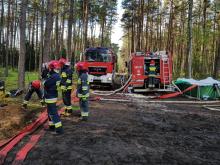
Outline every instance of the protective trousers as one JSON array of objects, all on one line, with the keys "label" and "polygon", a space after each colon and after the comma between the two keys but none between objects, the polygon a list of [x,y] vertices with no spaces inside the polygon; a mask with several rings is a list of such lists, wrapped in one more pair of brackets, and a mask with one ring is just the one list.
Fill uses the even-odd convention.
[{"label": "protective trousers", "polygon": [[36,89],[30,86],[27,93],[24,98],[23,104],[27,104],[29,100],[30,100],[33,93],[36,92],[39,98],[40,99],[42,99],[40,101],[43,106],[44,101],[43,98],[43,91],[40,89]]},{"label": "protective trousers", "polygon": [[153,77],[149,76],[149,87],[153,87],[151,88],[155,87],[155,77]]},{"label": "protective trousers", "polygon": [[88,98],[80,98],[79,105],[80,103],[81,116],[84,117],[88,117],[89,115],[89,108],[88,104],[89,106]]},{"label": "protective trousers", "polygon": [[62,90],[63,104],[64,102],[65,108],[69,114],[70,113],[72,112],[71,99],[71,89],[66,89],[68,90]]},{"label": "protective trousers", "polygon": [[[53,125],[54,125],[56,132],[59,133],[63,132],[63,130],[62,123],[58,114],[56,103],[56,102],[54,103],[47,103],[47,108],[49,116],[49,127]],[[52,122],[50,120],[51,118]]]},{"label": "protective trousers", "polygon": [[43,93],[41,89],[35,89],[32,87],[31,86],[28,90],[28,91],[24,99],[24,100],[29,101],[33,93],[36,92],[39,98],[42,99],[43,99]]}]

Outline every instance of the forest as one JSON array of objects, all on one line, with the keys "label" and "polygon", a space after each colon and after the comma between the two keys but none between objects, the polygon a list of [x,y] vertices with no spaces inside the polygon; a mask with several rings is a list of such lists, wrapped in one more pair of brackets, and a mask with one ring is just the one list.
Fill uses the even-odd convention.
[{"label": "forest", "polygon": [[[173,69],[175,77],[180,77],[189,76],[188,69],[190,63],[191,63],[192,69],[192,74],[194,78],[200,78],[210,76],[218,77],[219,71],[220,32],[220,26],[219,22],[220,18],[219,10],[219,0],[212,1],[206,0],[184,0],[178,1],[174,0],[164,1],[159,0],[155,1],[143,1],[145,0],[133,1],[126,0],[121,3],[125,11],[124,12],[122,20],[124,29],[124,43],[122,51],[122,55],[125,59],[129,53],[138,50],[149,50],[153,51],[160,50],[167,50],[172,52],[174,64],[173,65]],[[191,62],[189,60],[189,45],[190,37],[192,40],[192,45]],[[189,33],[191,28],[192,29],[191,36]],[[190,26],[190,21],[191,19],[192,25]]]},{"label": "forest", "polygon": [[[183,0],[179,1],[173,0],[125,0],[121,1],[113,0],[1,0],[0,15],[0,61],[1,65],[4,69],[4,76],[7,77],[9,68],[15,69],[18,68],[20,75],[19,84],[23,84],[23,79],[24,71],[35,71],[40,70],[42,63],[51,59],[57,59],[62,56],[71,60],[73,64],[77,61],[79,61],[80,55],[87,47],[94,47],[99,46],[112,47],[117,53],[120,59],[119,72],[125,72],[124,62],[129,59],[131,52],[138,51],[149,51],[166,50],[172,52],[173,58],[173,73],[175,77],[188,77],[201,78],[209,76],[218,77],[220,70],[220,27],[219,0]],[[122,46],[120,52],[116,41],[110,41],[114,24],[120,20],[120,24],[123,28]],[[119,19],[117,8],[119,4],[123,13]]]},{"label": "forest", "polygon": [[220,159],[220,0],[0,0],[0,165],[18,165],[22,164],[33,165],[68,164],[81,165],[188,165],[220,165]]}]

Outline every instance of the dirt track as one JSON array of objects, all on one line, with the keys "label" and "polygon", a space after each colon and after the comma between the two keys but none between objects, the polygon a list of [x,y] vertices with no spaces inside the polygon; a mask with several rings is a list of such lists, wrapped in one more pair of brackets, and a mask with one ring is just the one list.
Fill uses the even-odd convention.
[{"label": "dirt track", "polygon": [[[36,146],[29,154],[24,164],[38,165],[41,164],[67,164],[65,165],[74,164],[101,164],[99,165],[108,164],[145,164],[164,164],[168,165],[173,164],[194,164],[192,165],[202,164],[206,165],[211,164],[220,164],[220,112],[209,111],[192,105],[169,105],[161,104],[135,105],[128,103],[91,102],[91,119],[87,122],[79,122],[77,117],[62,118],[65,131],[64,135],[60,136],[55,136],[48,132],[44,136]],[[11,164],[14,156],[14,151],[7,158],[5,164]]]}]

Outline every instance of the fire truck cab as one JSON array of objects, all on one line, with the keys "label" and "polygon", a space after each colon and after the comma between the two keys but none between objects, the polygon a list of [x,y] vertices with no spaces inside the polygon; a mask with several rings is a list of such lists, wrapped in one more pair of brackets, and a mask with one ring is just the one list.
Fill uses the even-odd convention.
[{"label": "fire truck cab", "polygon": [[117,59],[115,54],[114,53],[110,48],[100,47],[93,47],[91,48],[87,48],[83,56],[83,61],[88,67],[89,80],[90,84],[101,85],[107,85],[107,86],[111,85],[111,87],[114,83],[115,73]]},{"label": "fire truck cab", "polygon": [[[138,92],[157,91],[171,91],[172,73],[172,56],[170,52],[162,51],[159,51],[155,52],[146,52],[148,53],[140,52],[136,52],[131,54],[129,62],[127,63],[129,75],[131,75],[132,76],[128,89],[134,92]],[[150,79],[149,72],[150,63],[153,61],[154,62],[154,66],[156,67],[154,79],[153,84],[154,82],[153,89],[149,84],[149,77]]]}]

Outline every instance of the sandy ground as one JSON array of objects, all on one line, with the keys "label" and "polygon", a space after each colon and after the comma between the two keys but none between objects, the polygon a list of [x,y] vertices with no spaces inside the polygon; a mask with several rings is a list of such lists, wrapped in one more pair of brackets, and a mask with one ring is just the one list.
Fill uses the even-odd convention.
[{"label": "sandy ground", "polygon": [[32,109],[24,110],[22,109],[20,104],[16,104],[11,102],[9,102],[7,106],[3,107],[0,107],[0,141],[4,141],[6,139],[11,137],[15,135],[25,126],[32,122],[37,117],[37,113],[41,111],[42,110],[38,107],[37,109],[36,107]]},{"label": "sandy ground", "polygon": [[[57,165],[60,164],[65,165],[74,164],[78,165],[97,164],[103,165],[128,164],[134,165],[135,164],[166,165],[177,164],[210,165],[220,165],[220,112],[205,110],[201,106],[191,105],[184,105],[156,104],[141,104],[137,105],[134,103],[91,102],[90,106],[91,114],[90,118],[88,122],[79,122],[77,117],[72,116],[70,117],[62,118],[65,133],[60,136],[55,136],[48,132],[44,135],[36,146],[28,155],[24,164],[30,165],[49,164]],[[11,164],[16,152],[23,145],[21,144],[8,155],[5,164]]]}]

